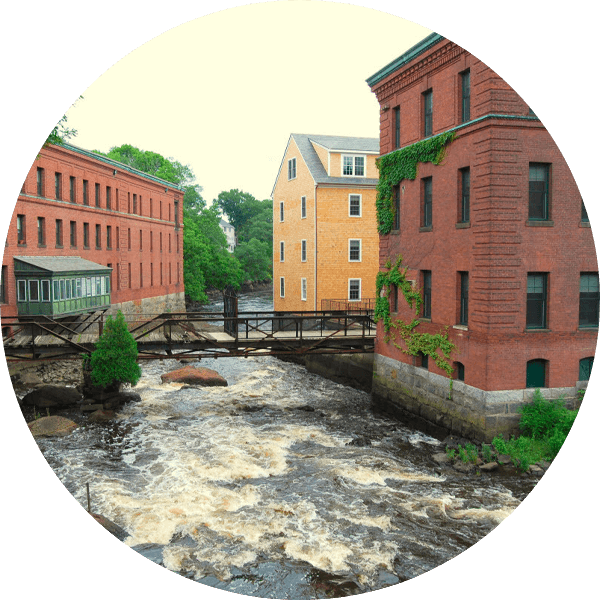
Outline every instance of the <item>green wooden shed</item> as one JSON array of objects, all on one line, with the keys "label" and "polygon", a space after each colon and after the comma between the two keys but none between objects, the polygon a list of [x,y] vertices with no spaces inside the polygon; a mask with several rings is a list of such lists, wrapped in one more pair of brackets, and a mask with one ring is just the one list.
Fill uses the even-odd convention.
[{"label": "green wooden shed", "polygon": [[112,268],[77,257],[49,257],[21,256],[14,258],[14,268],[16,284],[18,315],[23,316],[45,315],[50,317],[77,314],[108,308],[111,304],[110,289],[110,277]]}]

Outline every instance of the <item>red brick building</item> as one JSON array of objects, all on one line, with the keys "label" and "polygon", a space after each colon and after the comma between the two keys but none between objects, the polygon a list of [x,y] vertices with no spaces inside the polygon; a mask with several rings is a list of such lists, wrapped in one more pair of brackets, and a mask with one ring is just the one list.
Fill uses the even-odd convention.
[{"label": "red brick building", "polygon": [[[406,355],[380,336],[376,348],[377,379],[374,383],[374,401],[384,407],[397,409],[425,423],[486,438],[515,427],[517,406],[528,399],[534,387],[545,388],[545,396],[571,395],[589,378],[598,332],[598,266],[589,222],[579,191],[564,159],[545,127],[516,92],[486,65],[459,46],[433,33],[367,80],[380,104],[380,149],[382,157],[448,131],[455,133],[440,164],[419,163],[416,180],[404,179],[393,189],[395,222],[390,232],[380,236],[380,266],[401,254],[409,276],[422,291],[425,300],[418,331],[436,333],[448,326],[449,338],[456,346],[451,357],[454,369],[452,388],[446,373],[425,357]],[[391,308],[406,316],[401,302]]]},{"label": "red brick building", "polygon": [[102,156],[65,143],[63,147],[53,145],[43,148],[31,168],[24,183],[11,219],[2,264],[1,317],[17,317],[17,294],[14,270],[14,257],[79,257],[111,268],[110,291],[113,308],[120,308],[125,312],[161,312],[165,310],[184,310],[182,205],[183,191],[177,186]]}]

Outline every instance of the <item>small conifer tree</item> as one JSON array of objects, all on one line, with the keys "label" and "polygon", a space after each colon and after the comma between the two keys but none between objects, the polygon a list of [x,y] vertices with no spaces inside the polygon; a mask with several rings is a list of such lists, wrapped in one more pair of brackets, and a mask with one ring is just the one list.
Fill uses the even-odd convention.
[{"label": "small conifer tree", "polygon": [[137,344],[127,328],[122,312],[118,311],[116,317],[109,316],[105,325],[104,330],[97,343],[96,348],[91,355],[89,365],[91,369],[91,380],[94,385],[106,387],[129,383],[135,386],[141,376],[141,369],[137,362]]}]

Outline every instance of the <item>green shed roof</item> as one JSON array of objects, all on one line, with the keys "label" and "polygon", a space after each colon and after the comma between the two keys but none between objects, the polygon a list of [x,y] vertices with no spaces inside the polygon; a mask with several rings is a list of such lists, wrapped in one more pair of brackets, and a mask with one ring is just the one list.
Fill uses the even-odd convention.
[{"label": "green shed roof", "polygon": [[19,270],[17,264],[19,261],[28,265],[44,270],[55,273],[64,272],[74,272],[72,271],[85,272],[111,271],[112,268],[78,257],[54,256],[45,256],[41,257],[31,256],[15,256],[15,270]]}]

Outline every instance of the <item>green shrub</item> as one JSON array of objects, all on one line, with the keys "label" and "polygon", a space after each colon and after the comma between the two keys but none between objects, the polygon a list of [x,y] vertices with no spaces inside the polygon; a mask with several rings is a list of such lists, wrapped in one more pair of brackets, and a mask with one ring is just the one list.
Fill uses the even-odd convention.
[{"label": "green shrub", "polygon": [[486,444],[482,444],[482,455],[484,462],[488,463],[492,462],[492,452],[490,446]]},{"label": "green shrub", "polygon": [[520,408],[521,417],[519,426],[525,435],[536,439],[540,439],[550,434],[562,422],[567,418],[567,413],[572,412],[565,408],[562,398],[554,401],[546,400],[542,395],[539,389],[535,389],[532,403],[526,404]]},{"label": "green shrub", "polygon": [[138,382],[141,376],[141,369],[137,362],[137,343],[128,331],[122,312],[118,311],[116,317],[109,316],[105,325],[104,330],[98,341],[89,361],[89,366],[91,370],[91,380],[94,385],[106,387],[127,383],[134,385]]}]

